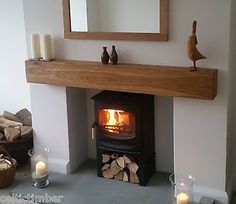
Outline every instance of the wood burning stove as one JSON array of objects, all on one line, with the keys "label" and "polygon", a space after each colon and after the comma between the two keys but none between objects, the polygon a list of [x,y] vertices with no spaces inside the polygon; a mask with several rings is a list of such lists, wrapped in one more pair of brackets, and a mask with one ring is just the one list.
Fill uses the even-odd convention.
[{"label": "wood burning stove", "polygon": [[139,183],[141,185],[145,185],[155,170],[155,152],[154,129],[154,96],[150,95],[108,91],[103,91],[93,97],[95,108],[95,118],[96,120],[94,124],[96,139],[97,157],[98,167],[97,172],[98,176]]}]

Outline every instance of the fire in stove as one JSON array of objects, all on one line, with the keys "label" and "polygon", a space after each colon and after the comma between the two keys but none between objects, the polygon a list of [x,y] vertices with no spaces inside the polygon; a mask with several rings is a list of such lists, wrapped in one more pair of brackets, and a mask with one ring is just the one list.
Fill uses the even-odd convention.
[{"label": "fire in stove", "polygon": [[99,125],[102,130],[106,132],[111,134],[112,136],[117,135],[127,137],[133,137],[135,133],[135,119],[133,114],[132,113],[121,110],[109,109],[101,109],[103,110],[99,110]]}]

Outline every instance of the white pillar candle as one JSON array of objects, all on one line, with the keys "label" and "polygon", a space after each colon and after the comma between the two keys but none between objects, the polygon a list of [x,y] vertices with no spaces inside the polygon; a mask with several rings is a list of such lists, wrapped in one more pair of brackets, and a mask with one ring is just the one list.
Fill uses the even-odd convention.
[{"label": "white pillar candle", "polygon": [[40,45],[40,38],[39,34],[33,34],[30,36],[31,42],[31,58],[33,59],[37,59],[41,58]]},{"label": "white pillar candle", "polygon": [[35,170],[36,176],[42,176],[46,174],[47,173],[46,166],[45,162],[41,161],[40,161],[36,163]]},{"label": "white pillar candle", "polygon": [[189,196],[185,193],[181,193],[177,194],[177,204],[189,204]]},{"label": "white pillar candle", "polygon": [[46,35],[42,35],[41,38],[41,52],[43,60],[49,60],[53,59],[52,43],[51,36],[47,34]]}]

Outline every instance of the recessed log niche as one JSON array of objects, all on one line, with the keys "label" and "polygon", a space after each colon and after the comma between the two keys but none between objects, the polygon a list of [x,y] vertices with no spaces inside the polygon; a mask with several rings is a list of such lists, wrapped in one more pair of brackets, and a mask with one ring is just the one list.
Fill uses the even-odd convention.
[{"label": "recessed log niche", "polygon": [[95,117],[96,119],[95,124],[97,155],[97,160],[98,164],[97,173],[98,176],[108,178],[146,185],[149,179],[155,171],[155,151],[154,128],[154,96],[152,95],[119,92],[107,91],[103,91],[93,97],[95,108]]}]

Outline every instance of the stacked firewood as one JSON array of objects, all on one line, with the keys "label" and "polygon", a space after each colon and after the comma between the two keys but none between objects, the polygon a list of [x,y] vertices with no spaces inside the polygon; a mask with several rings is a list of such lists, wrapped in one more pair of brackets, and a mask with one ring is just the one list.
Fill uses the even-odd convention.
[{"label": "stacked firewood", "polygon": [[132,157],[131,157],[127,155],[119,156],[120,155],[115,153],[113,154],[102,154],[102,173],[103,177],[107,178],[114,179],[122,181],[135,183],[139,183],[139,179],[137,173],[139,167]]},{"label": "stacked firewood", "polygon": [[11,142],[24,137],[28,135],[28,134],[32,132],[32,125],[31,114],[27,109],[23,109],[14,114],[13,113],[6,111],[4,111],[3,115],[0,116],[0,141],[7,141]]}]

